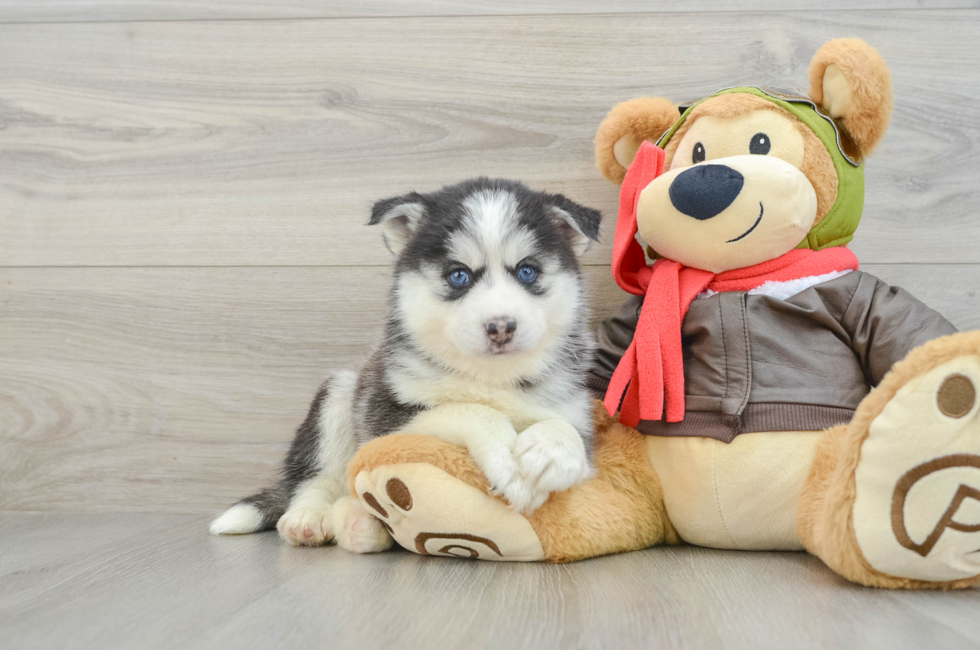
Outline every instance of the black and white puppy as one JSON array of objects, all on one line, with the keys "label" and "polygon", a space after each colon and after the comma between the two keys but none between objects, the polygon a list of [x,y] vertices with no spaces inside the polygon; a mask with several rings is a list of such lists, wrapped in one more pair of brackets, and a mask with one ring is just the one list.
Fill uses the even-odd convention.
[{"label": "black and white puppy", "polygon": [[533,191],[518,182],[477,178],[427,194],[413,193],[375,203],[369,224],[381,224],[386,245],[397,256],[387,318],[380,343],[360,370],[336,373],[323,384],[293,442],[277,484],[234,505],[211,524],[212,534],[246,534],[275,526],[292,544],[317,545],[335,539],[340,546],[358,552],[384,551],[393,541],[380,524],[346,493],[346,467],[360,445],[376,437],[403,430],[430,434],[466,447],[495,490],[517,510],[528,513],[543,504],[551,492],[563,491],[591,475],[592,406],[584,381],[594,346],[587,325],[586,296],[577,259],[599,235],[600,214],[560,196]]}]

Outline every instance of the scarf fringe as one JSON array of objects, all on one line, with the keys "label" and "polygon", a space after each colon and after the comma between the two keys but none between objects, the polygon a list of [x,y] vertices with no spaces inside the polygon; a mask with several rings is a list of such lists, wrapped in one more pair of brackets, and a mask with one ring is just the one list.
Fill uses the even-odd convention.
[{"label": "scarf fringe", "polygon": [[645,297],[633,339],[612,376],[604,401],[607,411],[612,415],[619,409],[621,422],[634,427],[642,420],[682,421],[685,413],[684,377],[681,326],[691,303],[698,294],[707,289],[717,292],[751,290],[767,282],[783,282],[805,277],[858,268],[858,260],[850,250],[840,247],[821,250],[797,249],[767,262],[718,274],[682,266],[678,262],[662,259],[648,267],[641,247],[635,238],[637,232],[636,209],[640,193],[650,182],[663,173],[665,158],[663,150],[645,141],[630,167],[623,184],[613,252],[613,274],[617,284],[627,292]]}]

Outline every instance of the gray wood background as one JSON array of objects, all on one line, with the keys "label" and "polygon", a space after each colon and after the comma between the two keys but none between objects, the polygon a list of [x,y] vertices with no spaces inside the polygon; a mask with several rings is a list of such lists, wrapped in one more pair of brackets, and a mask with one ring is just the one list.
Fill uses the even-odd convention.
[{"label": "gray wood background", "polygon": [[484,5],[456,0],[331,2],[234,0],[213,1],[0,0],[0,510],[213,512],[269,479],[319,382],[329,369],[351,363],[369,349],[382,316],[390,261],[377,233],[364,225],[371,201],[411,189],[425,191],[476,174],[513,177],[604,210],[606,243],[589,253],[587,271],[599,318],[625,297],[609,278],[607,266],[618,191],[592,167],[592,134],[607,110],[618,101],[648,94],[687,100],[738,82],[804,86],[808,61],[821,42],[837,36],[860,36],[879,48],[892,68],[897,96],[893,127],[867,169],[868,189],[864,221],[853,246],[866,269],[908,289],[963,328],[980,328],[980,72],[980,11],[976,2],[829,0],[816,12],[800,0],[626,2],[515,0]]}]

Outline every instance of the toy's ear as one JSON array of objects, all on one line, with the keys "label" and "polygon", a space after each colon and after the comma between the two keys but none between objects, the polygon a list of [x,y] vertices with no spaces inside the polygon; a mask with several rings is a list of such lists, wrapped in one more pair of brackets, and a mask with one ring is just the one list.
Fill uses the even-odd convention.
[{"label": "toy's ear", "polygon": [[835,39],[824,44],[817,52],[811,62],[809,73],[809,96],[833,117],[839,120],[859,150],[862,157],[868,155],[881,140],[890,122],[893,104],[893,91],[890,73],[885,62],[877,50],[861,40],[853,39]]},{"label": "toy's ear", "polygon": [[655,143],[680,117],[679,107],[665,98],[638,98],[621,103],[613,108],[601,124],[595,138],[595,149],[596,163],[603,176],[616,183],[622,183],[627,169],[633,160],[641,144],[645,140]]},{"label": "toy's ear", "polygon": [[393,254],[398,255],[410,241],[425,214],[426,208],[423,198],[420,194],[413,192],[408,194],[378,201],[373,206],[369,225],[382,224],[384,241],[386,246]]},{"label": "toy's ear", "polygon": [[547,202],[547,210],[559,225],[562,235],[569,243],[574,253],[579,256],[587,251],[592,241],[598,241],[601,218],[601,213],[597,210],[586,207],[572,201],[559,193],[558,195],[549,195]]}]

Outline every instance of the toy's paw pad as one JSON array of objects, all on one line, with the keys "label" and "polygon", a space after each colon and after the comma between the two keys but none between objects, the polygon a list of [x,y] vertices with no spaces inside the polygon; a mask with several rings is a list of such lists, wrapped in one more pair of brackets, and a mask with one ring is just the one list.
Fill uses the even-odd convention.
[{"label": "toy's paw pad", "polygon": [[588,479],[592,475],[584,444],[576,431],[569,426],[570,431],[557,431],[552,424],[544,426],[533,425],[519,435],[515,450],[515,457],[523,480],[533,495],[525,511],[529,513],[541,506],[547,500],[551,493],[564,491]]},{"label": "toy's paw pad", "polygon": [[886,574],[926,581],[950,581],[980,575],[980,383],[980,354],[958,357],[910,380],[901,388],[872,423],[861,449],[861,458],[855,474],[856,496],[853,509],[854,530],[862,552],[872,567]]},{"label": "toy's paw pad", "polygon": [[355,489],[364,508],[376,517],[399,545],[420,555],[436,555],[504,561],[534,561],[544,559],[541,545],[528,520],[499,501],[428,463],[408,463],[378,467],[359,473],[355,479]]},{"label": "toy's paw pad", "polygon": [[334,536],[332,506],[314,507],[300,507],[289,508],[277,523],[277,530],[283,539],[296,546],[316,546],[325,544],[331,541]]},{"label": "toy's paw pad", "polygon": [[381,552],[391,548],[393,541],[379,520],[374,516],[359,502],[347,497],[343,497],[333,504],[333,525],[337,545],[346,550],[356,553],[370,553]]}]

